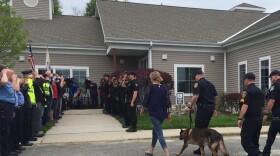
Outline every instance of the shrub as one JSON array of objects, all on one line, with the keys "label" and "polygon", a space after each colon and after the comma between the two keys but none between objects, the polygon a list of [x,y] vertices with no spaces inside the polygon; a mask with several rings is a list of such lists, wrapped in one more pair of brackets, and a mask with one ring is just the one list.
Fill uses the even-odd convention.
[{"label": "shrub", "polygon": [[218,102],[219,100],[218,107],[219,111],[229,114],[233,114],[239,111],[239,102],[241,98],[241,93],[223,93],[219,94]]}]

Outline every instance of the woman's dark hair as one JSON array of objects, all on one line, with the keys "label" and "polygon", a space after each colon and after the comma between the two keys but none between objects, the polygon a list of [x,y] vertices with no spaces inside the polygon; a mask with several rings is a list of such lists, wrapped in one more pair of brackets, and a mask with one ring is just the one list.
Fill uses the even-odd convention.
[{"label": "woman's dark hair", "polygon": [[5,70],[6,66],[1,64],[0,65],[0,73],[4,68]]}]

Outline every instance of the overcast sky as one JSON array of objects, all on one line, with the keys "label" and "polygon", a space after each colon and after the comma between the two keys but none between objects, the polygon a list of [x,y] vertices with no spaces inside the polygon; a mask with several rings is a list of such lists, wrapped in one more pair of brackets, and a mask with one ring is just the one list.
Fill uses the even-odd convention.
[{"label": "overcast sky", "polygon": [[[158,4],[156,5],[164,4],[162,5],[178,6],[187,7],[198,8],[213,9],[224,10],[228,10],[237,5],[243,3],[247,3],[251,4],[265,8],[267,13],[276,12],[274,11],[280,10],[280,0],[127,0],[130,2],[137,3]],[[62,4],[62,10],[64,15],[73,15],[73,10],[72,8],[74,7],[83,12],[84,12],[86,4],[90,0],[59,0]],[[118,0],[121,1],[125,1],[123,0]]]}]

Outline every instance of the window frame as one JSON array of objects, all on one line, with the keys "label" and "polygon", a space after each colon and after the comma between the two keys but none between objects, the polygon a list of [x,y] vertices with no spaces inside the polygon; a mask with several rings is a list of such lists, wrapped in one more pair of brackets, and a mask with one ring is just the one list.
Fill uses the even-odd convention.
[{"label": "window frame", "polygon": [[[86,76],[88,79],[89,75],[89,67],[87,66],[51,66],[52,70],[53,68],[53,73],[56,73],[56,69],[69,69],[70,71],[70,78],[74,77],[73,76],[73,69],[77,69],[86,70]],[[37,72],[39,68],[41,68],[45,69],[47,67],[44,65],[37,65],[36,64],[35,69]]]},{"label": "window frame", "polygon": [[[262,89],[261,86],[262,86],[261,83],[261,62],[264,61],[268,60],[269,61],[268,66],[269,67],[268,71],[269,69],[268,73],[271,73],[271,56],[269,55],[270,56],[260,57],[259,60],[259,88]],[[269,89],[271,85],[271,81],[269,80],[268,79],[268,83],[269,81],[268,86],[269,84],[268,88]]]},{"label": "window frame", "polygon": [[245,65],[245,75],[247,72],[247,68],[248,68],[247,64],[247,60],[245,61],[238,62],[238,93],[240,93],[240,84],[241,86],[240,81],[240,65]]},{"label": "window frame", "polygon": [[[177,91],[177,87],[178,89],[177,84],[177,69],[178,67],[193,68],[201,68],[204,73],[205,73],[204,70],[204,65],[202,64],[174,64],[174,94],[176,97]],[[192,93],[184,93],[184,96],[191,96],[194,94]]]}]

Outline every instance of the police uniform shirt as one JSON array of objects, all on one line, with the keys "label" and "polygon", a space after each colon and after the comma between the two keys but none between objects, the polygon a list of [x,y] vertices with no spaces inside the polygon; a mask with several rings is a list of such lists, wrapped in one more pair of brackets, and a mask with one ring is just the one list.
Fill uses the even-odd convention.
[{"label": "police uniform shirt", "polygon": [[246,91],[242,92],[242,97],[240,101],[240,108],[243,104],[248,105],[247,113],[246,111],[245,117],[256,117],[260,116],[262,111],[262,106],[263,108],[265,98],[263,92],[257,87],[256,87],[254,83],[252,83],[247,86]]},{"label": "police uniform shirt", "polygon": [[15,104],[16,101],[15,92],[12,86],[12,84],[9,80],[8,83],[4,86],[0,84],[0,101],[3,101],[8,103]]},{"label": "police uniform shirt", "polygon": [[109,82],[108,81],[104,81],[103,85],[102,86],[102,93],[107,95],[108,93],[109,95],[109,88],[110,90]]},{"label": "police uniform shirt", "polygon": [[132,98],[134,93],[134,91],[138,91],[139,90],[139,86],[137,82],[135,81],[137,80],[133,80],[129,82],[127,88],[127,98]]},{"label": "police uniform shirt", "polygon": [[274,105],[272,109],[272,112],[273,116],[278,117],[280,117],[280,80],[277,80],[271,87],[269,93],[269,99],[274,99],[275,101]]},{"label": "police uniform shirt", "polygon": [[193,95],[197,95],[199,96],[197,102],[197,104],[208,105],[215,104],[215,96],[217,96],[217,92],[214,85],[210,82],[204,78],[201,78],[198,82],[194,83],[194,90]]}]

